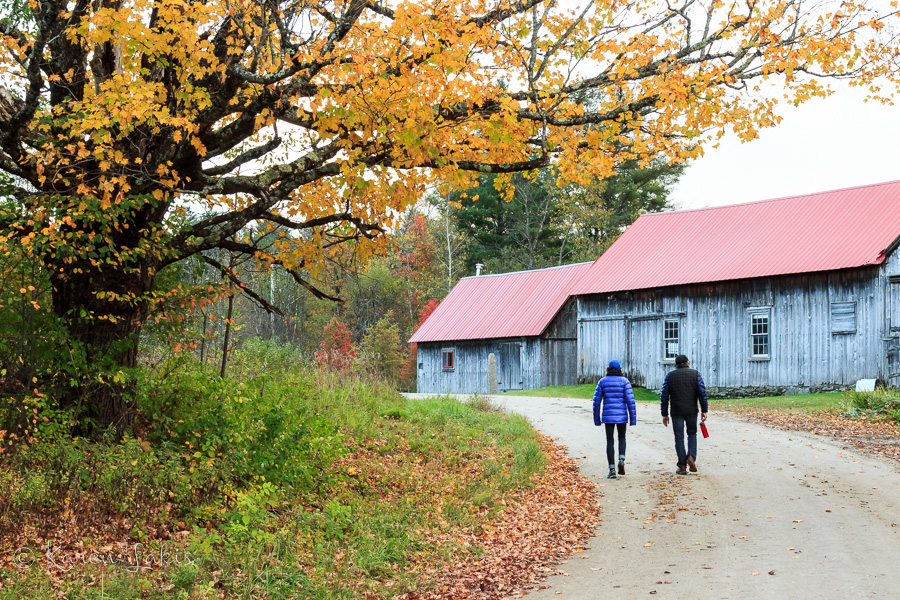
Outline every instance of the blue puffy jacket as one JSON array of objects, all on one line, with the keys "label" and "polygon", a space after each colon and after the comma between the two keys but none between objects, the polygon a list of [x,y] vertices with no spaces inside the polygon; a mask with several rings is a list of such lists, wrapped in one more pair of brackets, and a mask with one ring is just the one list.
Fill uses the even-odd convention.
[{"label": "blue puffy jacket", "polygon": [[[628,379],[622,376],[610,375],[603,378],[598,382],[593,399],[593,409],[594,423],[599,426],[603,423],[628,423],[632,426],[636,426],[636,409],[633,389]],[[602,406],[602,418],[601,415],[601,404]]]}]

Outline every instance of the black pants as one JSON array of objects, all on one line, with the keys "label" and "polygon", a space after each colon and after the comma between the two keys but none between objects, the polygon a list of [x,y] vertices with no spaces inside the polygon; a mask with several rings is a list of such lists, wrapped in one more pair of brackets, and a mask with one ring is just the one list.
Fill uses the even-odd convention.
[{"label": "black pants", "polygon": [[[696,414],[689,416],[679,416],[672,414],[672,424],[674,435],[678,467],[685,467],[687,454],[697,458],[697,441],[698,415]],[[684,437],[685,429],[687,433],[687,450],[685,450]]]},{"label": "black pants", "polygon": [[615,465],[615,451],[614,430],[618,430],[618,441],[619,455],[624,457],[626,449],[626,423],[605,423],[606,431],[608,465]]}]

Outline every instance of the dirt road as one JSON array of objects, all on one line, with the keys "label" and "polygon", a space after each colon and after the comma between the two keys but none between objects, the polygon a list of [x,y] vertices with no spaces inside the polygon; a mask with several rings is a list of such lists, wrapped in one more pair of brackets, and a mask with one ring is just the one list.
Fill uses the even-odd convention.
[{"label": "dirt road", "polygon": [[550,587],[530,593],[527,598],[605,599],[610,598],[796,598],[843,599],[900,597],[900,469],[896,463],[858,453],[820,437],[766,428],[713,411],[708,421],[711,437],[700,441],[697,474],[674,476],[675,456],[671,429],[662,426],[657,405],[638,404],[638,425],[628,430],[627,474],[615,480],[604,479],[608,471],[602,428],[593,427],[589,400],[496,397],[508,409],[526,415],[537,428],[568,447],[570,456],[577,459],[583,473],[599,484],[603,518],[588,548],[559,567],[567,574],[552,576],[542,584]]}]

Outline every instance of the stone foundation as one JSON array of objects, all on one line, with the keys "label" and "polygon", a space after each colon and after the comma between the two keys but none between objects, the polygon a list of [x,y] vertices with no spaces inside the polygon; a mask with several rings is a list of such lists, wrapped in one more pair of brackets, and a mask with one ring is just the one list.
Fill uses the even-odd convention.
[{"label": "stone foundation", "polygon": [[822,384],[810,386],[758,386],[736,387],[707,387],[708,398],[729,399],[776,396],[786,396],[817,393],[842,392],[854,389],[856,383],[848,385],[844,384]]}]

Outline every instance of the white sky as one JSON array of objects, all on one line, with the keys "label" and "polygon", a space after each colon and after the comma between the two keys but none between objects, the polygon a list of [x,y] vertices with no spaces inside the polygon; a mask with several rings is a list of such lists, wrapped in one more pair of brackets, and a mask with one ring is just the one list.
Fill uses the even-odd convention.
[{"label": "white sky", "polygon": [[774,128],[762,131],[758,139],[743,144],[734,136],[725,136],[717,149],[708,148],[706,154],[688,167],[671,198],[678,208],[688,209],[755,201],[877,183],[900,179],[900,106],[885,106],[875,102],[864,102],[864,91],[845,89],[837,90],[830,98],[812,100],[799,107],[785,106],[779,109],[784,120]]}]

